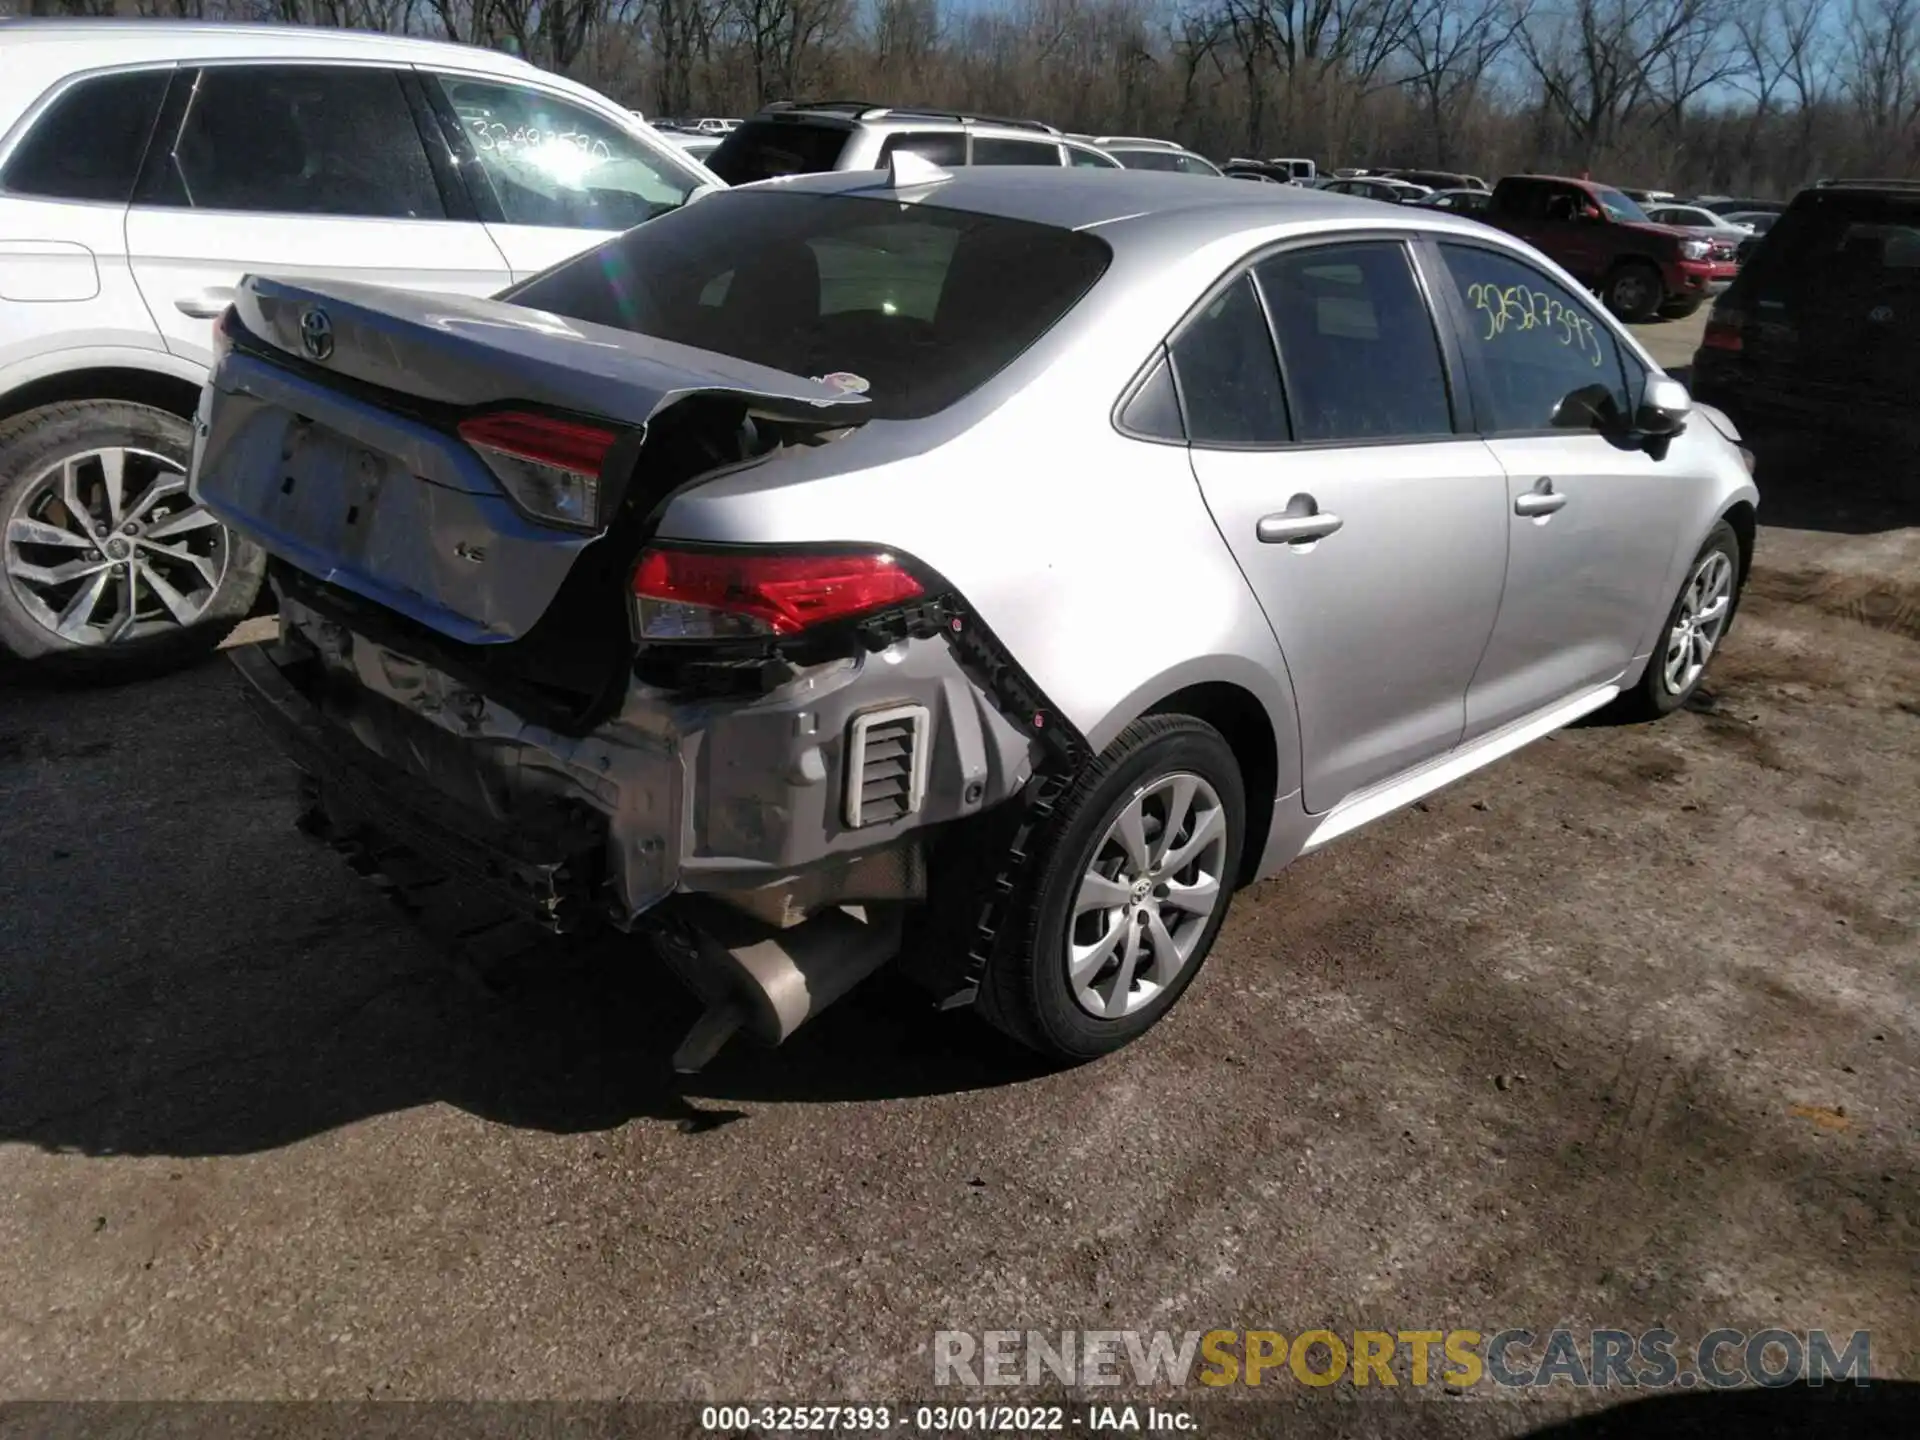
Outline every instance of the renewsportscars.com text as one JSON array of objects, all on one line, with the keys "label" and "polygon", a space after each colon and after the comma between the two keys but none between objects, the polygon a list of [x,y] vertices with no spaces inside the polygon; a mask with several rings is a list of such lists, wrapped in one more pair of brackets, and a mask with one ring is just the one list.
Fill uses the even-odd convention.
[{"label": "renewsportscars.com text", "polygon": [[1319,1327],[1295,1333],[1256,1329],[1199,1331],[1033,1330],[939,1331],[932,1346],[935,1386],[1069,1386],[1210,1387],[1281,1385],[1532,1389],[1560,1384],[1580,1388],[1723,1388],[1869,1380],[1871,1332],[1717,1329],[1688,1344],[1674,1330],[1570,1329],[1431,1329],[1334,1331]]}]

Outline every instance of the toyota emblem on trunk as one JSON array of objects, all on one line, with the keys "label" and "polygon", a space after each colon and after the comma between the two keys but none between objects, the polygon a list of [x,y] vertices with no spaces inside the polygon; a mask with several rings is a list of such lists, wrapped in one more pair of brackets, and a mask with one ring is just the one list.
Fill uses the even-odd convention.
[{"label": "toyota emblem on trunk", "polygon": [[299,323],[299,329],[302,348],[307,356],[314,361],[326,361],[332,353],[334,344],[331,322],[325,311],[317,307],[309,307],[302,312]]},{"label": "toyota emblem on trunk", "polygon": [[1868,320],[1877,324],[1884,324],[1890,322],[1894,319],[1894,312],[1891,306],[1882,304],[1874,307],[1868,314]]}]

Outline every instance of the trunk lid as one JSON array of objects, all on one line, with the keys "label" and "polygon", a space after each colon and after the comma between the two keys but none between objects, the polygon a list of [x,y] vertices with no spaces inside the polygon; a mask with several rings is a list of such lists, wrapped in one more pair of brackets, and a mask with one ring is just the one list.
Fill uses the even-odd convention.
[{"label": "trunk lid", "polygon": [[[547,611],[583,553],[604,544],[627,545],[632,537],[606,535],[623,498],[662,494],[693,477],[648,449],[649,430],[664,412],[692,396],[717,396],[739,403],[722,410],[832,426],[859,422],[865,398],[812,380],[708,351],[491,300],[336,282],[319,288],[249,275],[238,288],[226,348],[202,397],[192,476],[193,493],[222,521],[288,564],[465,644],[496,644],[523,638]],[[594,528],[565,529],[530,516],[455,428],[462,418],[505,408],[588,419],[620,433],[600,473],[601,502]]]}]

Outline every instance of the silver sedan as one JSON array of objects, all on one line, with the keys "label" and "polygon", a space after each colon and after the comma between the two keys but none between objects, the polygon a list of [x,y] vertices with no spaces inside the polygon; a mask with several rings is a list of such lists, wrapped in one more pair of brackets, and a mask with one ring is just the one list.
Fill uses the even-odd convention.
[{"label": "silver sedan", "polygon": [[237,655],[264,716],[311,781],[312,829],[386,835],[558,928],[599,924],[644,937],[709,1007],[678,1059],[695,1067],[741,1025],[774,1042],[886,962],[1050,1055],[1077,1059],[1116,1049],[1160,1020],[1201,970],[1236,889],[1603,706],[1658,717],[1687,701],[1732,620],[1753,547],[1757,493],[1731,423],[1688,397],[1572,278],[1529,247],[1467,219],[1294,187],[1224,186],[1183,174],[980,167],[949,173],[903,151],[891,169],[745,186],[659,219],[489,301],[252,278],[242,288],[200,416],[194,493],[270,557],[284,638]]}]

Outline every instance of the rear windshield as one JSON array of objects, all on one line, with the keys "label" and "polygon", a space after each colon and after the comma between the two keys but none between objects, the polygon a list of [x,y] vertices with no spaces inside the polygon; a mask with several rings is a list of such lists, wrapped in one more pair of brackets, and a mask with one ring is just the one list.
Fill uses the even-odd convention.
[{"label": "rear windshield", "polygon": [[742,185],[784,175],[828,172],[834,170],[852,132],[846,127],[797,121],[749,120],[732,130],[706,161],[707,166],[730,185]]},{"label": "rear windshield", "polygon": [[1920,290],[1920,195],[1817,193],[1796,204],[1771,227],[1768,238],[1750,263],[1750,283],[1771,294],[1866,295]]},{"label": "rear windshield", "polygon": [[514,303],[727,355],[867,393],[871,418],[915,419],[936,413],[984,384],[1060,320],[1098,280],[1112,257],[1105,242],[1080,232],[937,206],[773,189],[717,193],[635,229],[503,293]]}]

